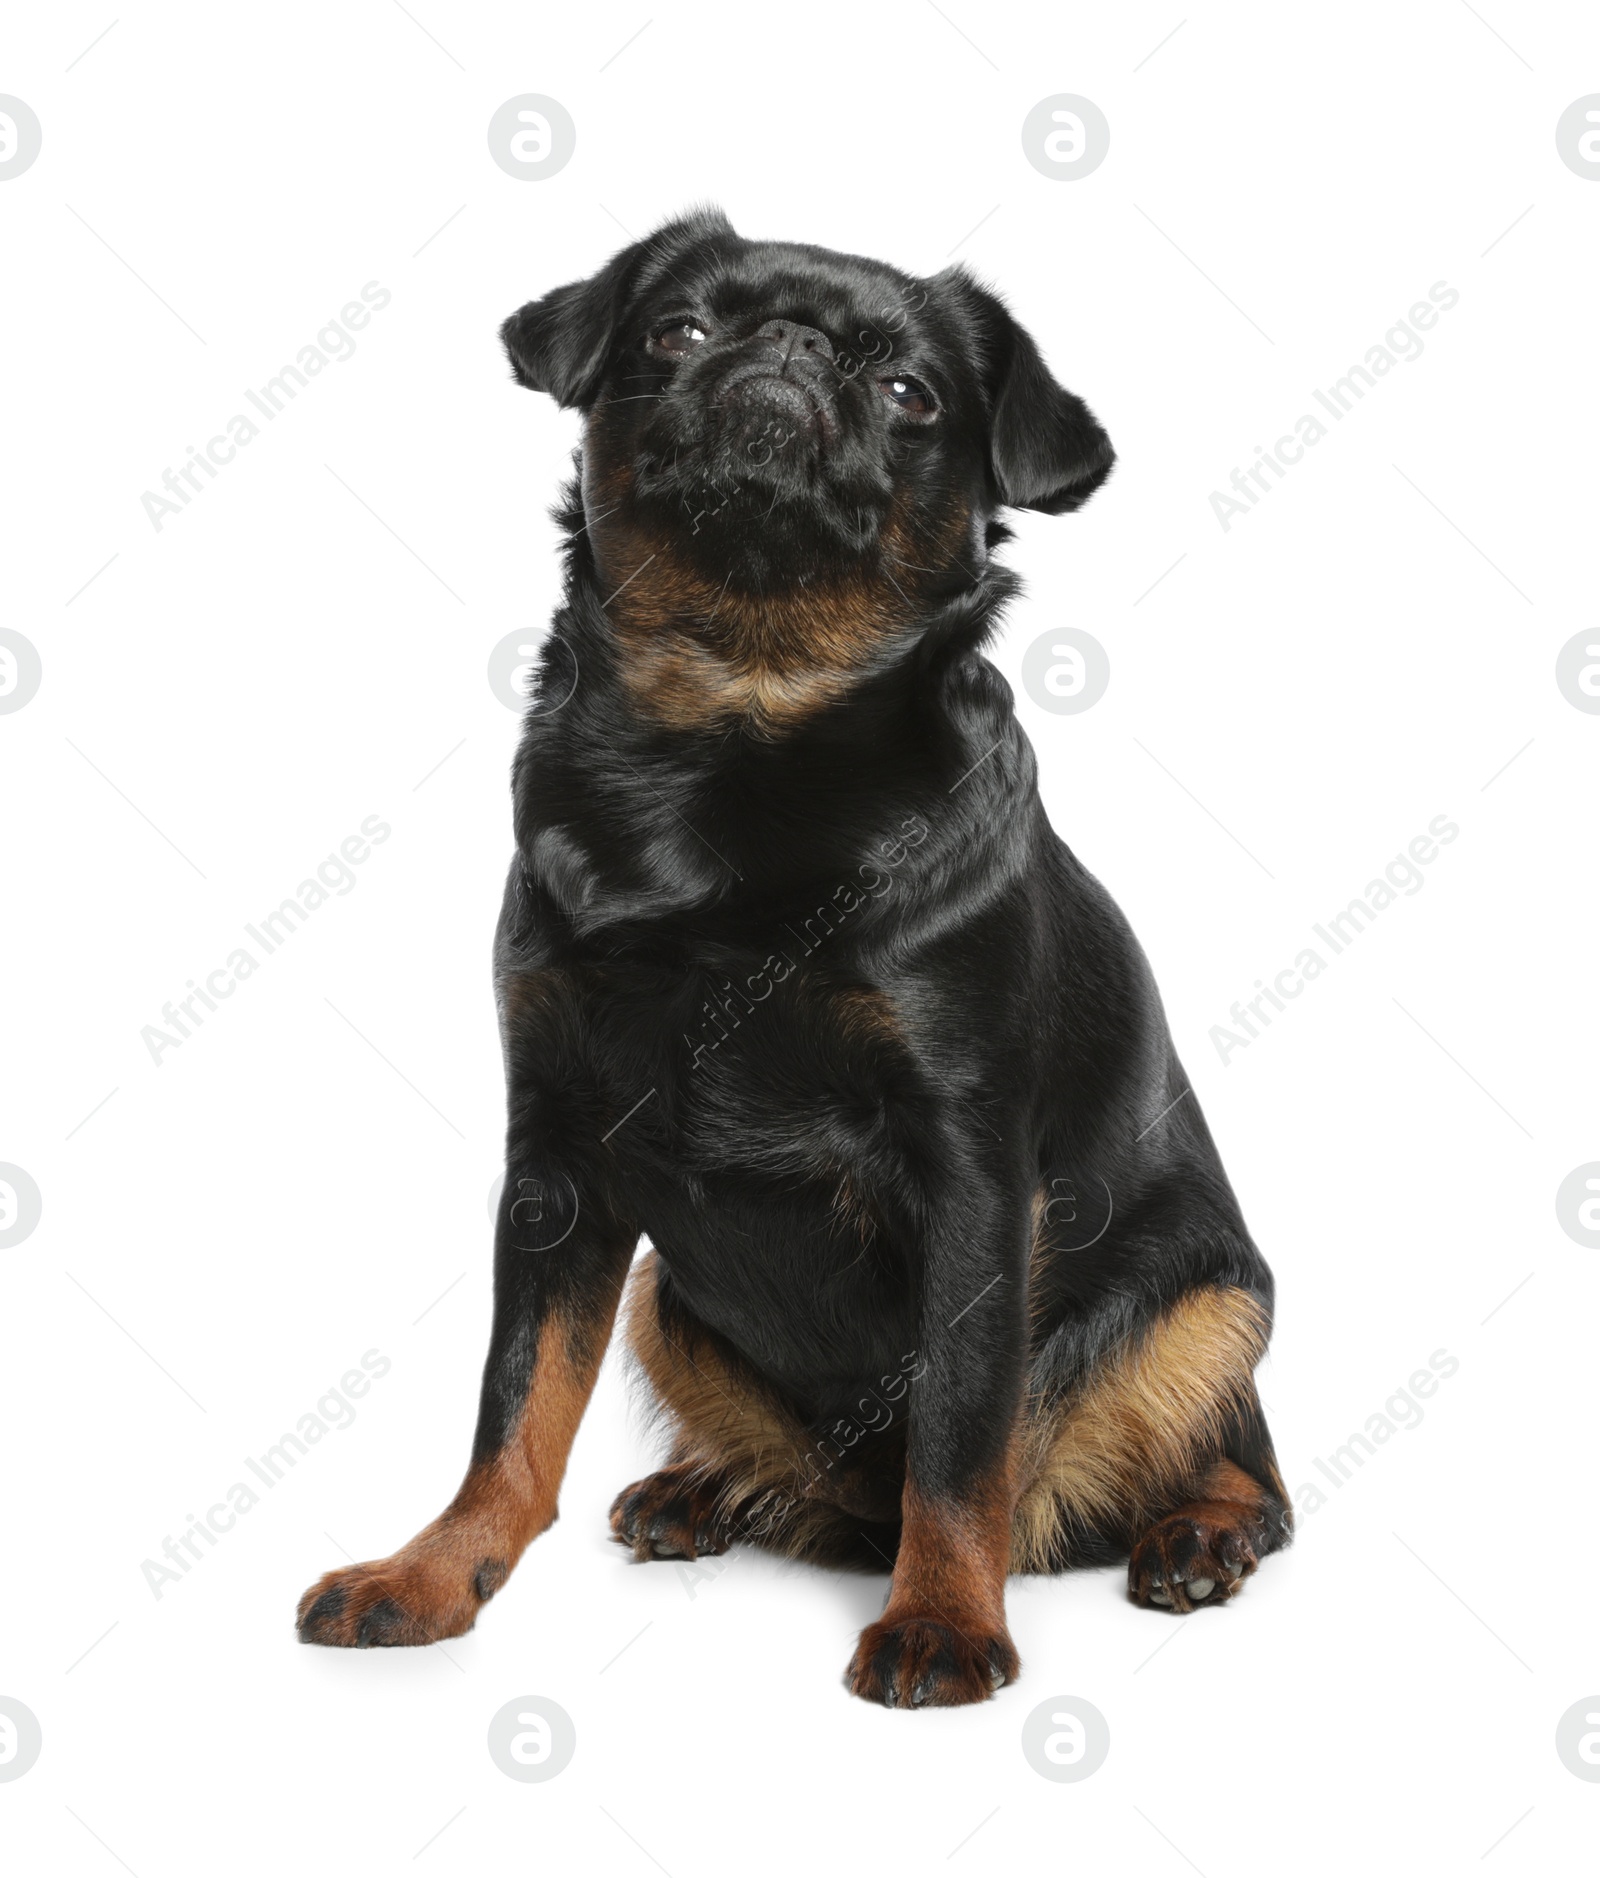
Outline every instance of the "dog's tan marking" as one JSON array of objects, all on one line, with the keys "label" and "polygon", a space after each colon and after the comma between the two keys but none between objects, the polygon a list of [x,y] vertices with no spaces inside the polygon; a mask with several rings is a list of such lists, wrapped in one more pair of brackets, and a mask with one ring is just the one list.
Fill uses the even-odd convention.
[{"label": "dog's tan marking", "polygon": [[541,1329],[529,1391],[512,1435],[495,1455],[471,1467],[447,1510],[390,1558],[332,1571],[303,1595],[298,1615],[306,1641],[349,1646],[368,1642],[417,1645],[463,1634],[473,1626],[480,1604],[498,1588],[528,1545],[556,1519],[558,1494],[578,1424],[588,1402],[611,1329],[621,1288],[620,1275],[606,1309],[583,1321],[551,1315]]},{"label": "dog's tan marking", "polygon": [[1004,1588],[1010,1565],[1012,1516],[1015,1499],[1015,1453],[1009,1450],[1002,1464],[964,1500],[927,1498],[907,1479],[902,1504],[902,1537],[889,1599],[882,1620],[887,1626],[914,1617],[940,1617],[976,1635],[1004,1627]]},{"label": "dog's tan marking", "polygon": [[1053,1541],[1061,1530],[1098,1526],[1135,1533],[1185,1499],[1212,1465],[1252,1384],[1253,1372],[1265,1349],[1269,1325],[1263,1304],[1250,1293],[1235,1287],[1212,1287],[1185,1294],[1121,1351],[1103,1360],[1064,1404],[1050,1411],[1035,1403],[1025,1406],[1023,1420],[1022,1488],[1013,1525],[1013,1569],[1020,1571],[1048,1570]]},{"label": "dog's tan marking", "polygon": [[833,1006],[850,1040],[878,1044],[903,1045],[904,1040],[894,1002],[888,993],[877,987],[853,984],[834,994]]},{"label": "dog's tan marking", "polygon": [[961,1496],[926,1496],[908,1477],[902,1496],[902,1534],[883,1616],[863,1630],[846,1676],[854,1694],[893,1706],[953,1706],[984,1700],[998,1685],[1014,1680],[1021,1667],[1005,1621],[1005,1585],[1010,1566],[1017,1444],[1013,1441],[994,1470]]},{"label": "dog's tan marking", "polygon": [[608,597],[605,608],[618,637],[622,680],[640,711],[675,730],[700,730],[739,720],[755,735],[776,736],[845,696],[883,649],[925,615],[917,579],[929,559],[949,559],[949,541],[964,539],[971,529],[971,510],[954,503],[926,543],[918,538],[907,492],[897,490],[879,542],[879,559],[848,579],[815,580],[775,594],[745,594],[696,571],[676,537],[647,530],[628,516],[632,466],[604,460],[609,442],[598,413],[591,421],[586,457],[587,532]]}]

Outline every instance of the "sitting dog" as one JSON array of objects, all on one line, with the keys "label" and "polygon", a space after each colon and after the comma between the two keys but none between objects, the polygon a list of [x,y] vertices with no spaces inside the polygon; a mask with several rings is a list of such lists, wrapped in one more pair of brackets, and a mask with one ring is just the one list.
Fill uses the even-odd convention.
[{"label": "sitting dog", "polygon": [[638,1559],[718,1554],[741,1538],[791,1556],[891,1571],[887,1606],[861,1636],[845,1678],[857,1696],[899,1708],[977,1702],[1019,1673],[1003,1607],[1007,1575],[1128,1559],[1130,1596],[1176,1614],[1223,1602],[1290,1533],[1290,1515],[1252,1376],[1268,1337],[1273,1292],[1168,1034],[1151,970],[1118,908],[1049,827],[1009,689],[981,651],[1020,582],[994,559],[1007,506],[1058,515],[1081,506],[1112,470],[1109,438],[998,299],[958,266],[927,279],[819,247],[742,239],[718,212],[696,211],[512,315],[501,331],[517,382],[584,416],[578,474],[563,498],[567,591],[542,655],[514,769],[515,841],[494,956],[510,1113],[495,1243],[493,1324],[470,1468],[446,1512],[389,1559],[330,1572],[300,1602],[300,1637],[342,1646],[422,1644],[463,1634],[555,1512],[567,1457],[623,1299],[627,1338],[671,1438],[665,1465],[618,1495],[611,1529]]}]

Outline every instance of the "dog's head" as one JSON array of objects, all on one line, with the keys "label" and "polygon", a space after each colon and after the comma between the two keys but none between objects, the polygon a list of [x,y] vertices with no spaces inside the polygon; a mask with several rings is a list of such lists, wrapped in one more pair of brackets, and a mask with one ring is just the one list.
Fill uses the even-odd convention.
[{"label": "dog's head", "polygon": [[661,623],[722,617],[722,653],[758,610],[770,663],[860,665],[863,649],[979,578],[996,513],[1007,505],[1055,514],[1080,506],[1110,474],[1112,446],[1085,404],[1053,379],[1033,341],[996,297],[959,267],[922,280],[875,261],[800,244],[743,240],[720,213],[700,210],[621,251],[593,278],[563,286],[524,307],[501,328],[517,381],[585,414],[582,490],[585,529],[604,582],[630,585],[618,617]]}]

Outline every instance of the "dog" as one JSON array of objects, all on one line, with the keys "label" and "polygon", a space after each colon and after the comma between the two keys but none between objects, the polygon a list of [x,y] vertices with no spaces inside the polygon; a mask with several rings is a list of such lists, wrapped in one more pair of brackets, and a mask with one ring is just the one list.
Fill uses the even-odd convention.
[{"label": "dog", "polygon": [[976,1703],[1019,1674],[1003,1606],[1007,1575],[1127,1561],[1131,1599],[1176,1615],[1225,1602],[1292,1528],[1253,1376],[1270,1332],[1273,1290],[1172,1044],[1147,960],[1114,902],[1050,828],[1037,791],[1035,756],[983,646],[1021,583],[999,561],[1007,508],[1070,513],[1106,482],[1115,456],[1106,433],[999,299],[959,265],[927,278],[814,246],[742,239],[718,211],[697,208],[515,313],[501,330],[515,380],[584,418],[575,476],[555,514],[565,530],[566,595],[543,648],[514,766],[515,847],[495,942],[494,973],[508,1092],[506,1179],[495,1231],[493,1322],[469,1470],[445,1513],[389,1559],[331,1571],[300,1600],[299,1637],[326,1646],[420,1645],[463,1634],[555,1512],[567,1457],[618,1316],[670,1442],[664,1464],[615,1499],[611,1531],[640,1560],[717,1554],[741,1539],[787,1556],[889,1572],[886,1608],[861,1634],[844,1680],[857,1696],[896,1708]]}]

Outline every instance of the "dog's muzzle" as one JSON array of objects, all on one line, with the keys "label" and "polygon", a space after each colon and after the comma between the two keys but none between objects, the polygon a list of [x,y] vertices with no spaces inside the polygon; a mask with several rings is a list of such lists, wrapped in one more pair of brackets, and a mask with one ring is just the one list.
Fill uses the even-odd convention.
[{"label": "dog's muzzle", "polygon": [[742,355],[723,375],[711,399],[732,437],[757,451],[807,437],[824,445],[838,436],[840,426],[836,401],[842,384],[833,362],[833,348],[819,330],[789,321],[772,320],[747,342]]}]

